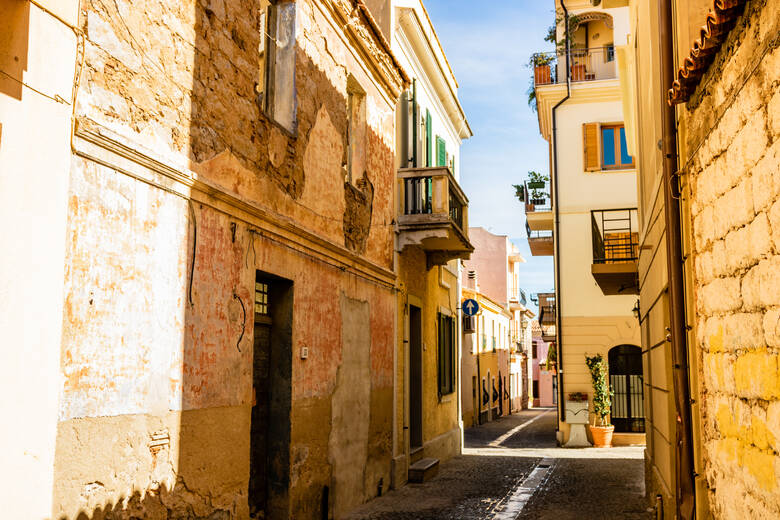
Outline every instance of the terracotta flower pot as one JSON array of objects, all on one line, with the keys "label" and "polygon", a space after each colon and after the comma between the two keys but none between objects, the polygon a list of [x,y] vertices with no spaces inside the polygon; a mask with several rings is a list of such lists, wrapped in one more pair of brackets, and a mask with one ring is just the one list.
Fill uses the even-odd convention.
[{"label": "terracotta flower pot", "polygon": [[607,447],[611,447],[614,429],[614,425],[606,426],[598,426],[588,425],[593,439],[594,447],[600,448]]},{"label": "terracotta flower pot", "polygon": [[536,85],[545,85],[551,83],[551,70],[550,65],[536,65],[534,68],[534,81]]}]

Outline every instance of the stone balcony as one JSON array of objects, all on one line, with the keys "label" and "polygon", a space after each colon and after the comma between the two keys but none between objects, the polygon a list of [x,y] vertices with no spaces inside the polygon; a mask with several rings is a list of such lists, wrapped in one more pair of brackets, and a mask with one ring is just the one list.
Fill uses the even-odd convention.
[{"label": "stone balcony", "polygon": [[447,167],[428,167],[426,168],[403,168],[398,170],[399,198],[400,204],[398,220],[398,229],[400,234],[399,247],[416,246],[426,251],[428,267],[444,264],[455,258],[469,259],[474,249],[468,238],[468,200],[457,182]]}]

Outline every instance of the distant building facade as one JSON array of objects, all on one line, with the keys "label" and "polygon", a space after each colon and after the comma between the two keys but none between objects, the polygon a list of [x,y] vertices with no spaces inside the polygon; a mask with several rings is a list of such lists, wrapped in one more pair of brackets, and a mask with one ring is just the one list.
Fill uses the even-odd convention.
[{"label": "distant building facade", "polygon": [[527,407],[522,398],[528,386],[528,353],[531,343],[528,331],[532,314],[526,307],[527,297],[519,285],[521,264],[525,261],[507,236],[493,234],[480,227],[472,227],[468,233],[475,249],[470,259],[464,262],[464,299],[468,293],[480,303],[480,313],[471,320],[473,327],[470,332],[464,331],[464,346],[462,356],[463,389],[461,395],[464,424],[480,424],[502,415],[507,415],[513,410]]}]

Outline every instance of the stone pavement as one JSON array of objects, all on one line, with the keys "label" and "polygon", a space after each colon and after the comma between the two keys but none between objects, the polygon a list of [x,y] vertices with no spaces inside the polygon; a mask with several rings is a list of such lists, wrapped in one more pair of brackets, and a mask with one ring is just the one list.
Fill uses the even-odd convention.
[{"label": "stone pavement", "polygon": [[441,465],[439,475],[424,484],[408,484],[366,504],[351,514],[348,519],[391,520],[420,519],[424,520],[477,519],[512,520],[517,519],[614,519],[643,520],[653,518],[646,510],[644,496],[643,447],[627,447],[604,449],[558,449],[555,440],[555,409],[536,409],[526,411],[465,431],[463,454]]}]

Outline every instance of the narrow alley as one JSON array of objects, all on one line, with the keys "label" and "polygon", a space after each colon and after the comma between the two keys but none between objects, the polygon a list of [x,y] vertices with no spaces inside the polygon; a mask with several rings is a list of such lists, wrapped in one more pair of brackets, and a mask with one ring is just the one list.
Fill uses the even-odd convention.
[{"label": "narrow alley", "polygon": [[558,447],[555,438],[556,409],[552,408],[537,408],[500,418],[492,422],[464,430],[464,453],[441,465],[437,475],[422,484],[409,484],[372,501],[352,513],[350,520],[409,520],[492,519],[499,520],[530,519],[547,520],[617,518],[632,520],[651,519],[644,500],[643,447],[626,447],[570,449]]},{"label": "narrow alley", "polygon": [[0,0],[0,394],[0,520],[579,520],[779,520],[780,502],[780,0]]}]

